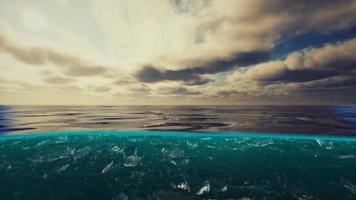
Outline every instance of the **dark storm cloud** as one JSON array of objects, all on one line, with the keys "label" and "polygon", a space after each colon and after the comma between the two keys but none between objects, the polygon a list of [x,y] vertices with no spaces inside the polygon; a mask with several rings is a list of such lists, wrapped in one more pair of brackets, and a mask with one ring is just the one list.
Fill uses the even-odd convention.
[{"label": "dark storm cloud", "polygon": [[228,60],[221,59],[213,61],[204,65],[178,70],[160,70],[154,67],[150,66],[146,66],[137,73],[136,77],[139,81],[149,83],[163,81],[167,80],[176,81],[183,81],[190,85],[194,85],[205,84],[208,80],[204,79],[199,75],[209,74],[213,74],[230,70],[237,66],[245,66],[255,64],[267,60],[268,56],[268,52],[250,52],[248,53],[241,53],[237,54],[231,59],[226,59]]},{"label": "dark storm cloud", "polygon": [[42,47],[27,47],[21,46],[11,41],[0,33],[0,52],[6,53],[10,55],[18,61],[26,64],[33,65],[43,65],[51,63],[56,65],[56,66],[64,68],[64,74],[75,77],[76,76],[88,76],[103,75],[108,72],[108,67],[100,66],[89,64],[89,61],[85,61],[78,57],[70,55],[55,51],[51,49]]}]

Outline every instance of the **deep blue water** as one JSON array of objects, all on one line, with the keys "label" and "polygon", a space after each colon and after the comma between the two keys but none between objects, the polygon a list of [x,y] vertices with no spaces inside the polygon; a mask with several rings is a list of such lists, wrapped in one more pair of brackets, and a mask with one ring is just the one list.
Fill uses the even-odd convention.
[{"label": "deep blue water", "polygon": [[225,106],[165,107],[153,106],[113,107],[105,106],[99,107],[85,106],[81,107],[41,106],[34,107],[22,106],[11,107],[3,105],[0,109],[0,199],[31,200],[35,199],[72,200],[82,199],[89,200],[103,199],[112,200],[143,199],[157,200],[170,199],[289,199],[293,200],[332,199],[351,200],[356,199],[356,120],[356,107],[352,106]]}]

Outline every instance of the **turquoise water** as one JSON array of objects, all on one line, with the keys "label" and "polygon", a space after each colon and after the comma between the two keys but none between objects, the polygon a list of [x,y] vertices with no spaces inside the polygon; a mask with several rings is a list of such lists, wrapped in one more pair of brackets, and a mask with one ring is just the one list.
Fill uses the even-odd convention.
[{"label": "turquoise water", "polygon": [[0,189],[1,199],[106,199],[110,200],[137,199],[356,199],[356,137],[321,136],[236,132],[232,133],[214,132],[128,131],[69,131],[65,132],[49,132],[0,136]]}]

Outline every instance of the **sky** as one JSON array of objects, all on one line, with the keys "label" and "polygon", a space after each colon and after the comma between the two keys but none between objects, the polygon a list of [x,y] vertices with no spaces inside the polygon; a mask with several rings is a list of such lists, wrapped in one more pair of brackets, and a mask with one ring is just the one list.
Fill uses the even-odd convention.
[{"label": "sky", "polygon": [[18,0],[0,0],[0,104],[73,105],[181,105],[282,104],[356,104],[356,0],[350,0],[208,0]]}]

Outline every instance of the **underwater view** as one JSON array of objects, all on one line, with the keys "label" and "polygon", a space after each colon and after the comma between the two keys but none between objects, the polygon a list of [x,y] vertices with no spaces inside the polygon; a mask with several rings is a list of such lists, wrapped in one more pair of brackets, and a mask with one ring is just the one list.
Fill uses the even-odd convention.
[{"label": "underwater view", "polygon": [[[298,200],[325,199],[356,199],[356,174],[354,173],[356,164],[356,106],[324,106],[320,107],[302,106],[227,106],[165,107],[154,106],[136,107],[111,107],[89,106],[84,107],[26,106],[1,106],[0,165],[0,189],[1,199],[101,199],[116,200],[139,199],[244,199],[294,199]],[[305,130],[315,130],[315,134]]]}]

